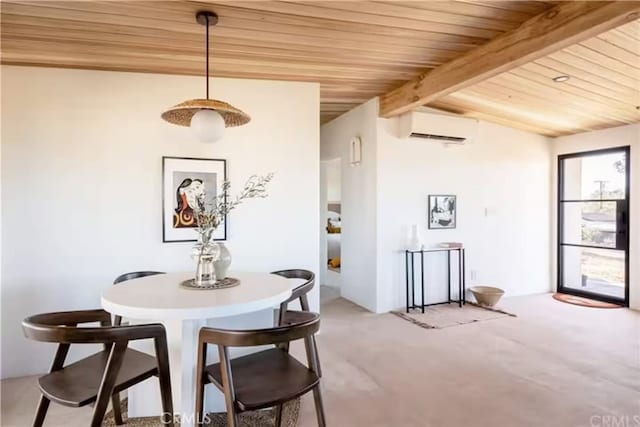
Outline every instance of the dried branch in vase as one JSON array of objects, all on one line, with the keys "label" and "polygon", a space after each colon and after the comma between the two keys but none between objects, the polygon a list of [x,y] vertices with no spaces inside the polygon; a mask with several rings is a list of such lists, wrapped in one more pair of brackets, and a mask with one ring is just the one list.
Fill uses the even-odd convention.
[{"label": "dried branch in vase", "polygon": [[214,197],[212,201],[207,203],[205,194],[198,197],[196,206],[194,211],[198,227],[197,230],[200,236],[200,242],[203,244],[201,250],[204,250],[206,246],[211,244],[214,232],[228,214],[245,200],[253,198],[265,198],[269,195],[266,190],[267,184],[273,179],[273,173],[263,176],[253,175],[247,180],[242,191],[235,197],[230,196],[231,185],[229,181],[225,181],[222,185],[221,192]]}]

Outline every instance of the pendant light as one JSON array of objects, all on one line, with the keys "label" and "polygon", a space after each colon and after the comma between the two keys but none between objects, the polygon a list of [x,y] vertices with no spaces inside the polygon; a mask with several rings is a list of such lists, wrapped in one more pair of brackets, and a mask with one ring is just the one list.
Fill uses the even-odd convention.
[{"label": "pendant light", "polygon": [[216,25],[218,21],[218,16],[215,12],[201,11],[196,14],[196,21],[206,27],[206,39],[205,43],[206,55],[206,99],[194,99],[185,101],[172,107],[163,113],[161,117],[167,122],[182,126],[190,126],[196,136],[201,142],[212,143],[222,138],[226,127],[240,126],[249,122],[250,118],[246,113],[225,102],[209,98],[209,27]]}]

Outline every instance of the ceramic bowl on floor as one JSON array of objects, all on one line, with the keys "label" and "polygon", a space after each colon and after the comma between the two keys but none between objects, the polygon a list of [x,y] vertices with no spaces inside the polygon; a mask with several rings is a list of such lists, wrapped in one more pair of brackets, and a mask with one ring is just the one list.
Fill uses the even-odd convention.
[{"label": "ceramic bowl on floor", "polygon": [[474,286],[470,288],[470,289],[476,300],[479,304],[484,306],[493,307],[500,299],[504,294],[504,290],[495,287],[487,286]]}]

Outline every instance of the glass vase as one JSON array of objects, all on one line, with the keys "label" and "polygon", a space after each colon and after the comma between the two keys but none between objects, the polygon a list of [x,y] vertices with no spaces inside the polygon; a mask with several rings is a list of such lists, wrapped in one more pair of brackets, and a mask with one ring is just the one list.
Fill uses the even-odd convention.
[{"label": "glass vase", "polygon": [[220,249],[216,242],[204,243],[199,242],[193,247],[192,258],[197,261],[197,263],[194,281],[196,286],[206,287],[214,285],[216,283],[217,279],[215,268],[215,264],[219,257],[220,253]]}]

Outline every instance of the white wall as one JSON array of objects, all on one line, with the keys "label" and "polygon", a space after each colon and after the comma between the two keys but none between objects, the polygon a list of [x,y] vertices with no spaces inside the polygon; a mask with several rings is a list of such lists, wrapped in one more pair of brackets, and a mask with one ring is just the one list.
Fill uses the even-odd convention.
[{"label": "white wall", "polygon": [[[508,296],[546,292],[550,290],[549,239],[550,209],[550,153],[549,140],[541,136],[481,121],[476,140],[464,146],[446,146],[439,142],[410,138],[397,139],[397,119],[380,119],[378,143],[378,311],[385,311],[405,305],[405,276],[404,255],[398,252],[406,243],[407,229],[410,224],[418,224],[423,242],[428,245],[440,242],[462,242],[466,247],[467,285],[486,284],[503,288]],[[428,194],[452,194],[457,196],[457,228],[449,230],[428,230]],[[425,262],[428,302],[446,301],[446,255],[430,254]]]},{"label": "white wall", "polygon": [[[321,156],[323,160],[341,159],[341,197],[342,201],[341,266],[341,295],[346,298],[372,311],[377,311],[376,270],[376,167],[377,133],[376,124],[378,109],[378,102],[377,98],[357,107],[329,123],[321,127]],[[362,140],[362,163],[356,167],[349,166],[349,140],[358,135]]]},{"label": "white wall", "polygon": [[[188,129],[166,124],[159,116],[164,109],[186,99],[203,96],[204,80],[194,77],[3,66],[2,71],[2,377],[8,377],[46,371],[51,360],[53,347],[24,340],[19,324],[25,316],[39,312],[100,307],[100,295],[120,272],[147,269],[177,271],[193,269],[189,256],[191,243],[161,243],[161,156],[183,156],[228,159],[228,176],[237,190],[250,174],[276,172],[266,200],[250,200],[231,215],[228,225],[228,246],[234,257],[232,269],[263,271],[295,267],[319,271],[319,88],[318,84],[227,79],[213,79],[213,95],[246,111],[253,117],[249,125],[229,130],[223,140],[211,146],[196,142]],[[318,308],[317,289],[311,298],[314,309]]]},{"label": "white wall", "polygon": [[[597,131],[583,133],[569,136],[556,138],[552,145],[554,165],[557,165],[557,155],[621,146],[631,146],[630,207],[630,296],[630,308],[640,309],[640,265],[638,255],[640,251],[640,224],[638,220],[640,216],[640,124],[635,124]],[[557,169],[553,167],[553,185],[552,210],[556,211],[557,189]],[[557,271],[555,246],[557,229],[555,222],[553,228],[553,243],[552,247],[553,271]]]},{"label": "white wall", "polygon": [[327,190],[327,199],[329,203],[334,202],[341,202],[341,167],[342,169],[341,159],[333,159],[335,160],[326,161],[326,168]]},{"label": "white wall", "polygon": [[[503,287],[510,296],[550,291],[550,190],[551,168],[550,143],[548,138],[481,121],[476,141],[468,145],[447,147],[438,142],[397,138],[397,119],[378,119],[377,103],[375,99],[321,127],[322,157],[328,159],[340,152],[347,153],[349,137],[365,133],[363,153],[365,159],[361,168],[342,167],[343,239],[342,295],[375,312],[383,312],[403,306],[405,302],[405,273],[403,249],[407,239],[408,226],[418,223],[421,236],[426,244],[448,241],[461,241],[467,248],[467,286],[482,283]],[[455,194],[458,198],[458,227],[453,230],[427,230],[427,199],[429,194]],[[446,299],[446,258],[442,254],[429,256],[427,262],[427,301],[431,302]],[[361,256],[362,265],[368,269],[351,278],[345,274],[349,266],[348,245]],[[354,218],[368,222],[360,224],[362,234],[349,236],[355,241],[348,240],[348,205],[359,208]],[[349,295],[343,291],[351,287]]]},{"label": "white wall", "polygon": [[320,181],[320,190],[319,213],[320,222],[319,223],[319,284],[323,285],[327,285],[327,250],[328,250],[326,225],[327,223],[327,206],[328,198],[327,161],[320,161],[319,177]]}]

